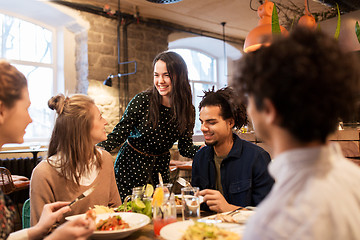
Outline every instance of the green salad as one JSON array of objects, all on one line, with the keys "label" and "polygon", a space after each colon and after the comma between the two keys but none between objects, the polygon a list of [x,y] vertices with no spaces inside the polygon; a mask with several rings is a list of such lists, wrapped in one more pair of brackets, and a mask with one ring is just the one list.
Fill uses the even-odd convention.
[{"label": "green salad", "polygon": [[124,203],[118,207],[115,211],[120,212],[124,211],[129,212],[134,212],[144,214],[152,218],[152,208],[151,201],[150,199],[146,199],[142,200],[138,198],[133,201],[128,201],[125,207]]}]

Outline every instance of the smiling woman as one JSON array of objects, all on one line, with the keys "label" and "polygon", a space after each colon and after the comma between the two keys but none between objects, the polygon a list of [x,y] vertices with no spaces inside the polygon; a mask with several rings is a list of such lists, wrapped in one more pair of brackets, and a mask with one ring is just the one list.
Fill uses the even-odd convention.
[{"label": "smiling woman", "polygon": [[68,97],[60,94],[51,98],[48,103],[49,107],[57,112],[57,117],[49,145],[48,155],[48,159],[40,162],[34,170],[31,180],[30,199],[31,197],[31,225],[36,224],[39,219],[42,207],[46,202],[51,202],[55,199],[60,199],[64,201],[71,201],[85,191],[94,187],[93,192],[80,201],[71,206],[72,210],[71,214],[79,214],[84,213],[95,205],[102,205],[112,207],[118,207],[121,203],[114,176],[113,161],[111,155],[105,151],[98,149],[94,144],[107,139],[106,134],[104,129],[107,122],[102,116],[99,110],[92,99],[86,95],[78,94]]},{"label": "smiling woman", "polygon": [[120,150],[115,163],[115,170],[117,185],[122,199],[131,194],[132,188],[150,183],[155,187],[158,182],[158,173],[161,173],[165,182],[169,182],[169,169],[170,155],[169,150],[177,140],[180,155],[192,158],[199,147],[192,144],[192,136],[195,118],[195,109],[191,102],[191,89],[189,83],[187,67],[183,59],[179,54],[170,51],[159,53],[153,61],[154,76],[152,88],[138,94],[130,101],[122,118],[113,130],[108,136],[107,140],[100,143],[99,145],[110,151],[123,144]]}]

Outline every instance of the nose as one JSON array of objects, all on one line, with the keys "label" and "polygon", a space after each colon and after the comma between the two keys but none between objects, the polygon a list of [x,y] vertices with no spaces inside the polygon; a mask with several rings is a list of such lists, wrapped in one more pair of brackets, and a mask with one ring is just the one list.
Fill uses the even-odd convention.
[{"label": "nose", "polygon": [[159,81],[160,83],[164,83],[165,82],[164,77],[162,74],[160,77],[159,75]]},{"label": "nose", "polygon": [[201,125],[201,130],[202,132],[206,132],[208,129],[203,122]]}]

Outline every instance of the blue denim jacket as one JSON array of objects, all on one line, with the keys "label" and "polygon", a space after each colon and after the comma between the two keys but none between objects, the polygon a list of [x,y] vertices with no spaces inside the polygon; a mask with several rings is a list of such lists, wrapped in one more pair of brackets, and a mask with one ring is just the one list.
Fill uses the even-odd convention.
[{"label": "blue denim jacket", "polygon": [[[256,206],[263,200],[270,191],[274,182],[273,178],[269,174],[267,168],[271,160],[269,154],[262,148],[252,143],[241,139],[235,134],[233,134],[234,140],[233,146],[227,157],[223,159],[220,169],[221,173],[221,182],[223,190],[223,194],[228,203],[239,206]],[[195,154],[192,167],[192,185],[200,188],[201,189],[215,189],[216,183],[216,171],[214,159],[214,148],[206,145]]]}]

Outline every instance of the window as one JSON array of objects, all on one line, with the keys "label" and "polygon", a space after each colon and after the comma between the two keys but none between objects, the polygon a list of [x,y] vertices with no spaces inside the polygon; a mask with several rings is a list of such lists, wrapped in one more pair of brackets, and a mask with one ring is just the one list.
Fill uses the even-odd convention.
[{"label": "window", "polygon": [[28,87],[30,95],[31,104],[29,111],[33,121],[26,129],[25,140],[30,141],[41,141],[49,138],[52,130],[53,112],[47,107],[47,102],[53,94],[54,78],[55,66],[53,63],[53,34],[50,30],[38,25],[4,14],[0,14],[1,47],[0,48],[1,58],[5,59],[10,62],[20,71],[24,74],[28,81]]},{"label": "window", "polygon": [[217,78],[216,59],[210,56],[195,50],[187,49],[170,49],[175,52],[176,52],[182,56],[186,63],[188,68],[189,76],[190,83],[192,91],[193,104],[196,110],[195,122],[194,135],[198,135],[202,134],[201,129],[200,131],[201,124],[199,120],[199,114],[198,107],[201,100],[201,96],[204,96],[203,91],[210,89],[214,86],[217,90]]}]

